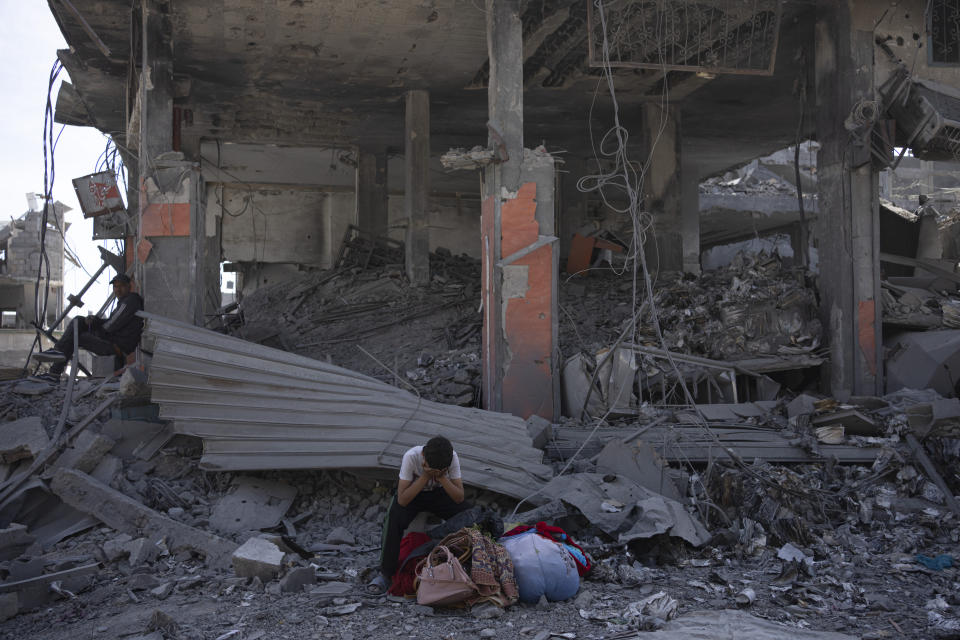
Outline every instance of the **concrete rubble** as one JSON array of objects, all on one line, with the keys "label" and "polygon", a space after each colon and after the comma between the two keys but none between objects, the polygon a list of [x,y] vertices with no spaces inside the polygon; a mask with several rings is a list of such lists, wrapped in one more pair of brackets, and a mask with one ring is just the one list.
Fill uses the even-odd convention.
[{"label": "concrete rubble", "polygon": [[[595,560],[575,604],[519,605],[491,619],[447,614],[364,594],[365,571],[376,564],[380,523],[394,487],[392,478],[367,471],[280,470],[238,473],[201,471],[199,441],[180,434],[146,461],[132,455],[117,456],[114,476],[98,480],[77,469],[49,465],[51,494],[96,519],[90,527],[48,547],[39,547],[26,528],[12,522],[3,534],[6,559],[0,562],[0,631],[14,637],[54,637],[43,608],[67,611],[82,601],[91,613],[74,613],[74,622],[116,636],[149,636],[147,616],[158,610],[157,629],[178,628],[178,637],[218,637],[236,628],[246,637],[267,637],[278,624],[297,626],[324,637],[334,628],[361,638],[408,627],[446,636],[491,630],[490,637],[535,637],[540,628],[585,637],[620,637],[631,628],[657,629],[650,637],[698,637],[721,624],[739,637],[767,639],[786,633],[818,640],[852,637],[881,639],[891,617],[909,638],[942,637],[956,616],[956,566],[930,570],[914,558],[950,556],[958,543],[957,516],[901,436],[916,431],[932,463],[949,484],[960,452],[950,437],[959,421],[950,400],[933,393],[900,391],[883,398],[860,398],[846,404],[810,393],[785,402],[703,406],[702,415],[714,429],[764,430],[784,435],[784,447],[804,452],[805,459],[785,464],[763,461],[760,455],[729,456],[733,440],[714,446],[713,455],[692,466],[672,454],[663,437],[679,430],[699,428],[693,413],[647,407],[641,416],[624,416],[601,425],[574,462],[513,518],[540,518],[562,525]],[[553,424],[532,420],[518,423],[525,437],[537,440],[557,472],[572,453],[569,437],[583,426],[568,420]],[[122,421],[144,423],[135,433],[147,441],[156,433],[148,399],[137,405],[118,399],[111,415],[103,415],[99,428]],[[517,499],[471,486],[468,497],[508,517]],[[818,424],[844,425],[844,445],[822,445],[813,435]],[[869,452],[869,458],[838,465],[828,451],[840,446]],[[226,625],[187,611],[220,610]],[[233,513],[237,527],[222,524]],[[107,619],[96,611],[116,611]]]}]

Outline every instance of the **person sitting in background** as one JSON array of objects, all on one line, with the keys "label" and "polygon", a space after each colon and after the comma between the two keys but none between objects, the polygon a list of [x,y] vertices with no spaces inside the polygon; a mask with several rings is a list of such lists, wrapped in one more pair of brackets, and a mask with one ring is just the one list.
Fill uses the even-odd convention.
[{"label": "person sitting in background", "polygon": [[106,320],[97,316],[79,317],[68,324],[63,334],[52,349],[34,354],[34,359],[40,362],[52,362],[49,372],[36,378],[57,383],[67,364],[73,355],[74,335],[75,326],[78,333],[78,346],[97,355],[111,355],[123,359],[135,350],[139,344],[144,320],[135,314],[143,309],[143,298],[132,290],[131,278],[124,274],[119,274],[111,280],[114,295],[117,302],[114,310]]}]

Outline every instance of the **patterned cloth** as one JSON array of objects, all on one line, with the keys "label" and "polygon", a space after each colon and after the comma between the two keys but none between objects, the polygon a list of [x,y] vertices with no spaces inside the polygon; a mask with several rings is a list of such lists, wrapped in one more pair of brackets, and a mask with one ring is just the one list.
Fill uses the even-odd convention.
[{"label": "patterned cloth", "polygon": [[502,607],[510,606],[518,601],[519,593],[515,579],[512,559],[504,547],[473,527],[468,527],[447,536],[439,544],[447,546],[461,561],[470,574],[471,578],[478,587],[478,595],[467,600],[465,604],[471,605],[481,602],[491,602]]}]

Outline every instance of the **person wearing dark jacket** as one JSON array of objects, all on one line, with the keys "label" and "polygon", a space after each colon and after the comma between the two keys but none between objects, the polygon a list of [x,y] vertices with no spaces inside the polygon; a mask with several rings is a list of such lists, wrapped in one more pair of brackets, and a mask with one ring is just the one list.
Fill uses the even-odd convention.
[{"label": "person wearing dark jacket", "polygon": [[73,353],[74,335],[75,326],[78,333],[78,346],[97,355],[111,355],[122,358],[135,350],[139,344],[144,320],[135,314],[143,309],[143,299],[139,294],[132,292],[131,279],[126,274],[119,274],[111,280],[117,304],[110,316],[105,319],[95,316],[79,317],[69,323],[60,339],[56,343],[54,348],[35,354],[34,358],[39,361],[52,363],[49,373],[43,377],[53,381],[58,381]]}]

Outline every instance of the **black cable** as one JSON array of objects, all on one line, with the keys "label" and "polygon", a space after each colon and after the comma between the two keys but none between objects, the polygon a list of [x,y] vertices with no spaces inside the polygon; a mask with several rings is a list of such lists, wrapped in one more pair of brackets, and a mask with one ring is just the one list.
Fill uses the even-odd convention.
[{"label": "black cable", "polygon": [[[44,114],[43,141],[44,171],[44,202],[39,232],[40,238],[40,257],[34,289],[34,324],[38,328],[23,368],[22,375],[26,374],[33,353],[41,344],[41,332],[47,313],[47,306],[50,290],[50,263],[45,244],[50,208],[54,207],[55,219],[57,214],[53,204],[52,195],[55,176],[54,152],[59,138],[63,131],[63,126],[55,139],[53,130],[55,124],[52,95],[54,86],[63,67],[58,58],[52,66],[49,74],[47,96]],[[44,294],[41,305],[40,292],[40,282],[44,280]]]}]

